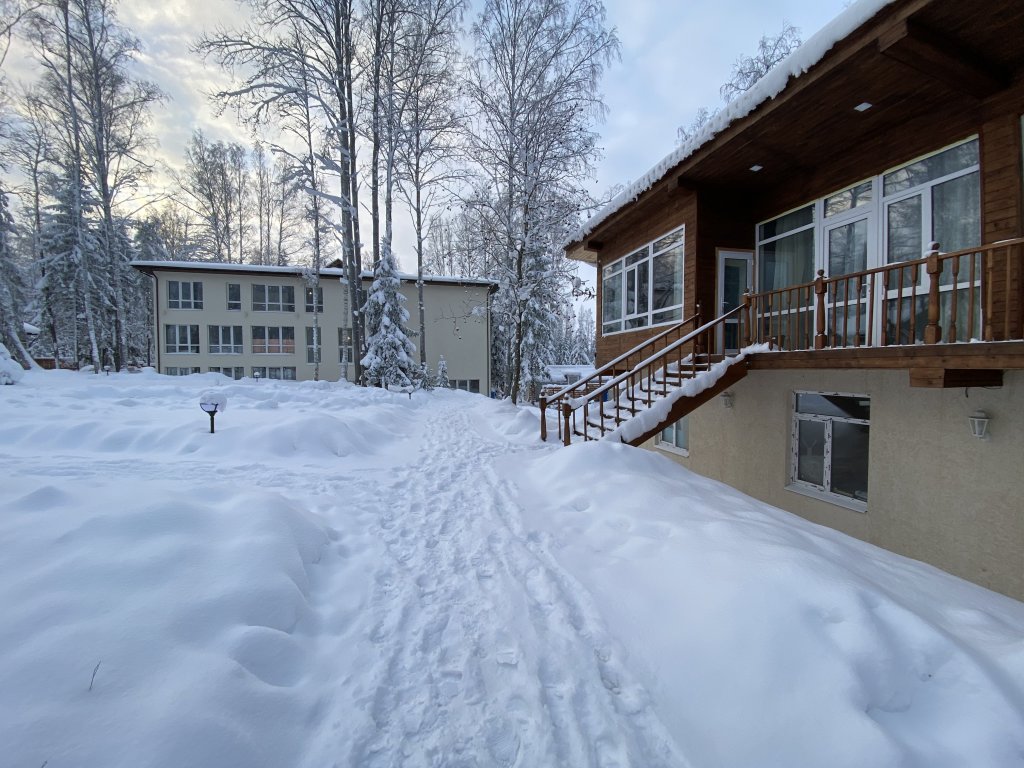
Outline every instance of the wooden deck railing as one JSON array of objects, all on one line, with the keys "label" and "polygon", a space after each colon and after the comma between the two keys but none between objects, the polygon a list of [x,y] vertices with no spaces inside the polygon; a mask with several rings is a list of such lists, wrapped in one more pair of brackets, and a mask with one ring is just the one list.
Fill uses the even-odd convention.
[{"label": "wooden deck railing", "polygon": [[821,269],[813,282],[745,296],[741,321],[741,336],[745,346],[757,342],[772,342],[782,350],[802,350],[982,340],[988,341],[1024,338],[1024,237],[943,254],[936,242],[923,258],[828,278]]}]

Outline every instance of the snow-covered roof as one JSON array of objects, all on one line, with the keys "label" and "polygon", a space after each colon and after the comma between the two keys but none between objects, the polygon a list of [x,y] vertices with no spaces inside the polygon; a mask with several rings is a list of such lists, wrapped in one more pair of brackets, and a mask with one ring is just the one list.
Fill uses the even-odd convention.
[{"label": "snow-covered roof", "polygon": [[637,180],[629,185],[576,231],[569,239],[569,244],[581,241],[607,219],[621,209],[638,198],[660,180],[673,168],[689,157],[736,121],[747,116],[763,103],[776,97],[783,91],[791,78],[798,78],[820,61],[834,45],[848,36],[895,0],[857,0],[770,71],[750,89],[724,107],[695,136],[678,147]]},{"label": "snow-covered roof", "polygon": [[[297,266],[279,266],[209,262],[187,261],[135,260],[130,265],[142,271],[162,270],[227,272],[265,274],[277,274],[295,276],[302,276],[308,268]],[[497,286],[496,282],[488,279],[445,276],[424,275],[424,282],[434,284]],[[322,276],[341,278],[345,276],[346,270],[339,268],[326,267],[319,270]],[[415,282],[417,278],[416,274],[398,273],[400,280]],[[372,279],[374,273],[363,270],[360,276],[365,279]]]}]

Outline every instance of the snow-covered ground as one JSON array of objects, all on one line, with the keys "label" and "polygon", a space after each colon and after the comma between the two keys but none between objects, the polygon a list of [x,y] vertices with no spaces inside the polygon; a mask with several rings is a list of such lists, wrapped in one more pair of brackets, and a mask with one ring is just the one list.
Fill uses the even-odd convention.
[{"label": "snow-covered ground", "polygon": [[[214,374],[169,378],[150,373],[101,376],[60,371],[32,372],[0,393],[0,765],[36,768],[427,766],[765,767],[1014,766],[1024,765],[1024,605],[765,506],[648,452],[603,442],[562,448],[538,443],[535,413],[461,392],[394,394],[331,383],[231,382]],[[228,406],[212,436],[198,399],[213,387]]]}]

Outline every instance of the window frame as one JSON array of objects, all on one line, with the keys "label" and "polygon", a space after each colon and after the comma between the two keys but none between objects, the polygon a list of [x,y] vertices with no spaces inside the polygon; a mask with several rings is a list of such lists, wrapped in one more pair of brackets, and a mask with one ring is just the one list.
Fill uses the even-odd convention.
[{"label": "window frame", "polygon": [[[868,500],[861,500],[830,491],[832,468],[833,440],[832,427],[834,422],[862,425],[868,427],[868,438],[870,447],[870,406],[871,396],[860,393],[807,390],[796,390],[791,393],[791,424],[788,475],[786,489],[790,491],[817,499],[864,514],[868,511]],[[808,421],[825,423],[825,443],[822,450],[823,463],[822,472],[823,485],[820,486],[798,478],[799,464],[799,426],[801,421]],[[866,420],[849,417],[802,413],[797,410],[800,395],[810,395],[854,398],[868,401],[869,416]],[[868,472],[870,477],[870,453],[869,451]]]},{"label": "window frame", "polygon": [[[252,354],[265,354],[278,355],[295,354],[295,341],[294,326],[264,325],[255,325],[250,327]],[[272,349],[275,345],[278,349]],[[274,331],[278,332],[275,337]]]},{"label": "window frame", "polygon": [[[305,326],[306,353],[306,364],[312,364],[322,363],[323,335],[323,330],[322,326]],[[316,338],[314,338],[314,332],[316,332]]]},{"label": "window frame", "polygon": [[[184,324],[166,323],[164,327],[164,348],[165,354],[201,354],[201,343],[198,324]],[[181,336],[181,329],[186,329],[185,335],[187,339],[183,344],[180,340]],[[171,329],[174,329],[174,341],[172,349],[171,335]]]},{"label": "window frame", "polygon": [[[294,286],[271,283],[252,283],[251,288],[251,306],[253,312],[295,312],[295,299]],[[262,300],[257,299],[258,291],[262,293]]]},{"label": "window frame", "polygon": [[[681,321],[685,310],[686,228],[685,224],[661,234],[625,255],[601,267],[600,274],[602,292],[600,329],[602,337],[672,325]],[[679,283],[680,302],[655,308],[655,263],[657,258],[669,253],[678,248],[681,252]],[[618,277],[618,296],[617,317],[608,320],[607,311],[607,283]],[[655,251],[655,244],[679,234],[679,241]],[[638,288],[641,272],[646,272],[646,294],[642,297]],[[629,287],[632,283],[635,300],[633,311],[628,311]],[[679,316],[655,322],[655,315],[677,312]],[[646,309],[640,310],[641,298],[646,302]]]},{"label": "window frame", "polygon": [[[167,284],[167,308],[175,310],[203,310],[203,281],[173,280],[168,279]],[[188,286],[189,299],[184,298],[183,286]],[[173,298],[171,294],[176,292],[177,296]],[[177,291],[171,290],[173,285]]]},{"label": "window frame", "polygon": [[350,327],[339,327],[338,332],[339,342],[338,340],[339,362],[343,367],[353,363],[354,352],[353,347],[353,329]]},{"label": "window frame", "polygon": [[305,312],[311,314],[324,314],[324,309],[323,286],[315,286],[316,296],[316,303],[313,302],[313,287],[307,286],[304,291],[305,303]]},{"label": "window frame", "polygon": [[[241,287],[241,283],[226,283],[226,307],[227,311],[242,311]],[[237,295],[237,299],[232,300],[231,296],[233,288],[236,289]]]},{"label": "window frame", "polygon": [[[659,431],[655,437],[655,446],[661,450],[680,456],[687,457],[690,455],[689,441],[690,427],[688,420],[690,416],[686,415]],[[679,423],[686,421],[686,447],[679,447],[675,441]],[[664,437],[664,433],[670,429],[673,430],[673,441],[669,442]]]},{"label": "window frame", "polygon": [[[243,325],[228,325],[210,324],[208,328],[208,351],[210,355],[219,354],[240,355],[244,353],[244,338]],[[218,342],[214,343],[213,334],[216,329]],[[225,330],[227,330],[228,343],[225,343]]]}]

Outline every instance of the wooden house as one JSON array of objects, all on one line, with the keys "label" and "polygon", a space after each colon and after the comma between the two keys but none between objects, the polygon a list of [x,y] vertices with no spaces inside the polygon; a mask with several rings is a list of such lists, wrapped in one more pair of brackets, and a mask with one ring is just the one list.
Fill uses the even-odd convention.
[{"label": "wooden house", "polygon": [[678,149],[583,226],[566,253],[598,269],[597,372],[542,401],[543,430],[565,442],[606,437],[659,450],[697,471],[792,512],[1024,600],[1024,34],[1024,2],[1015,0],[967,4],[953,0],[860,0],[717,117],[695,141]]}]

